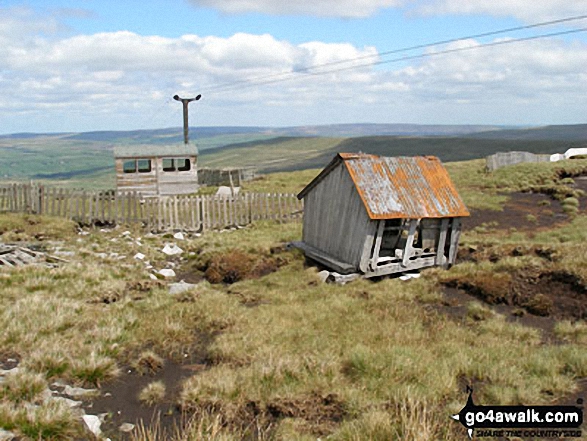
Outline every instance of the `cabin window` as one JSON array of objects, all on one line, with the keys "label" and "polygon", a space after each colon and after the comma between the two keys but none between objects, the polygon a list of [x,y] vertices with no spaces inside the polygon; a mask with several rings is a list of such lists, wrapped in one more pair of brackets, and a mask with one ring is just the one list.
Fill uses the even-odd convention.
[{"label": "cabin window", "polygon": [[183,159],[177,159],[177,170],[180,171],[189,171],[190,169],[190,161],[191,160],[182,158]]},{"label": "cabin window", "polygon": [[136,161],[134,160],[123,161],[123,172],[126,173],[135,173],[136,171]]},{"label": "cabin window", "polygon": [[176,171],[175,170],[174,160],[172,159],[164,158],[162,161],[163,171],[168,172]]},{"label": "cabin window", "polygon": [[151,172],[151,160],[149,159],[142,159],[137,161],[137,166],[139,174],[140,173],[146,173]]},{"label": "cabin window", "polygon": [[191,168],[190,160],[186,158],[164,158],[162,162],[163,167],[163,171],[167,172],[180,171],[189,171]]}]

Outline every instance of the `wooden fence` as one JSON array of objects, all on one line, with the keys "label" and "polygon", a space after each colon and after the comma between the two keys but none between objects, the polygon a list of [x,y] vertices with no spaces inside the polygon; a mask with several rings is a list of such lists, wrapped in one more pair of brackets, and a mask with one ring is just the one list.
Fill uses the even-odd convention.
[{"label": "wooden fence", "polygon": [[303,204],[294,194],[264,193],[246,193],[239,195],[224,197],[211,195],[205,196],[170,196],[155,198],[144,198],[137,192],[91,191],[53,188],[35,184],[0,185],[0,212],[17,212],[58,216],[74,220],[82,224],[123,224],[140,223],[152,230],[178,230],[201,231],[246,225],[256,220],[296,221],[302,218]]}]

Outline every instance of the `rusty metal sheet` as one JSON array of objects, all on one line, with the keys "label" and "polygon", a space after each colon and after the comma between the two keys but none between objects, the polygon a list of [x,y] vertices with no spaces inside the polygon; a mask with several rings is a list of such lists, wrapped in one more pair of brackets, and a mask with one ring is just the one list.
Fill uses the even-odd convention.
[{"label": "rusty metal sheet", "polygon": [[436,218],[469,216],[469,213],[441,162],[438,158],[429,156],[421,157],[384,157],[362,154],[348,154],[342,153],[338,156],[343,160],[364,204],[371,219],[414,218]]}]

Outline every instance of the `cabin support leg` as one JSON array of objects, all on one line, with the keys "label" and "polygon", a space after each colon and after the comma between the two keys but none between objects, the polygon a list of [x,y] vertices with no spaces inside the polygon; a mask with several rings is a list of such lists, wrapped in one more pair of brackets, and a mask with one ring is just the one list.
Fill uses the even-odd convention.
[{"label": "cabin support leg", "polygon": [[448,225],[449,221],[447,218],[443,218],[441,222],[440,229],[439,241],[438,241],[436,257],[435,261],[435,265],[440,266],[446,267],[448,262],[444,254],[445,250],[446,241],[448,230]]},{"label": "cabin support leg", "polygon": [[379,258],[379,254],[381,247],[382,239],[384,231],[385,225],[385,220],[379,220],[375,241],[373,252],[370,263],[371,270],[375,270],[377,267],[377,262]]},{"label": "cabin support leg", "polygon": [[459,218],[454,218],[452,223],[451,234],[450,246],[448,264],[452,265],[455,263],[457,254],[458,244],[461,232],[461,222]]},{"label": "cabin support leg", "polygon": [[363,247],[363,251],[361,261],[359,265],[359,269],[364,273],[368,273],[371,269],[370,270],[371,257],[372,259],[371,252],[373,248],[378,229],[374,224],[370,223],[366,238]]},{"label": "cabin support leg", "polygon": [[419,219],[410,219],[410,225],[408,235],[405,247],[403,251],[402,261],[401,265],[406,268],[412,253],[415,233],[419,223]]}]

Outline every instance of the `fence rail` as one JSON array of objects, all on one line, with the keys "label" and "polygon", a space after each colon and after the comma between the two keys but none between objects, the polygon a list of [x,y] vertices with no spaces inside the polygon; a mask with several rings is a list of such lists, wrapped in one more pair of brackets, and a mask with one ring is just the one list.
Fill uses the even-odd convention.
[{"label": "fence rail", "polygon": [[85,224],[105,223],[120,224],[140,223],[152,230],[177,230],[200,231],[246,225],[254,221],[270,219],[282,222],[301,220],[304,204],[293,194],[271,193],[248,193],[231,196],[170,196],[155,198],[144,198],[138,192],[94,191],[52,188],[36,184],[10,184],[0,186],[0,212],[16,212],[64,217]]}]

